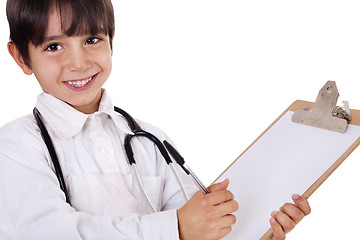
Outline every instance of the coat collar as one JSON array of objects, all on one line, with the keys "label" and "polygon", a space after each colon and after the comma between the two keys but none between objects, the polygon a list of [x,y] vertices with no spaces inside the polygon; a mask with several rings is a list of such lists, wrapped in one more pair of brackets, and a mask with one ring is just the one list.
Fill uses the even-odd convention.
[{"label": "coat collar", "polygon": [[125,133],[132,133],[123,117],[119,117],[119,114],[114,111],[114,106],[110,98],[104,90],[100,103],[98,111],[92,114],[85,114],[79,111],[72,107],[68,104],[56,98],[51,95],[46,93],[42,93],[38,96],[36,106],[42,116],[42,119],[46,126],[54,132],[57,137],[64,139],[72,138],[81,132],[86,121],[93,115],[99,115],[104,113],[110,117],[114,122],[115,126]]}]

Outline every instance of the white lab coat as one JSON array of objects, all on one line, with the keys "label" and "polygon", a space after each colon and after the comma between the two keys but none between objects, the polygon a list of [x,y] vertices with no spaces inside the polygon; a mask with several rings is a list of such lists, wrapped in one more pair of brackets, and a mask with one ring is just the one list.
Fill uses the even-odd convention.
[{"label": "white lab coat", "polygon": [[[65,103],[45,93],[40,94],[36,106],[40,113],[54,144],[68,189],[72,206],[65,203],[65,196],[59,187],[48,151],[32,115],[21,118],[6,125],[0,129],[0,188],[2,192],[2,200],[0,195],[0,205],[8,211],[0,220],[7,223],[8,229],[0,229],[0,234],[4,230],[10,239],[75,239],[147,239],[151,240],[160,239],[179,239],[176,210],[186,202],[173,174],[151,141],[143,138],[136,138],[132,140],[135,156],[145,189],[159,212],[150,214],[141,194],[128,164],[123,145],[124,137],[130,130],[125,119],[113,110],[113,103],[104,91],[98,112],[88,115],[77,111]],[[193,194],[197,188],[178,166],[178,171],[189,194]],[[141,126],[162,140],[166,139],[165,134],[153,126],[140,122]]]}]

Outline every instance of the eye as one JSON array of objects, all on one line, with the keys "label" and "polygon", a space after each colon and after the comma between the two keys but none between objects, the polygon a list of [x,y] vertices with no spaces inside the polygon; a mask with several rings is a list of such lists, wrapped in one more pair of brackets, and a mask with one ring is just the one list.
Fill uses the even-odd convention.
[{"label": "eye", "polygon": [[88,38],[85,42],[85,44],[95,44],[99,42],[100,41],[102,40],[98,37],[92,37]]},{"label": "eye", "polygon": [[59,50],[63,48],[62,47],[61,45],[57,43],[54,43],[49,45],[44,49],[47,51],[54,52]]}]

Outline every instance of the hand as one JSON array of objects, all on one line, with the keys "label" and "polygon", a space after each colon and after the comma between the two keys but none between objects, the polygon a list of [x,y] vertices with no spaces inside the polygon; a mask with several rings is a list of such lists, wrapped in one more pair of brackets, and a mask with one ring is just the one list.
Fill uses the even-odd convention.
[{"label": "hand", "polygon": [[294,204],[287,203],[282,206],[279,211],[274,211],[271,215],[270,223],[273,233],[273,240],[281,240],[285,239],[285,234],[289,232],[302,220],[304,216],[310,214],[311,209],[307,200],[301,196],[294,194],[292,197]]},{"label": "hand", "polygon": [[181,208],[177,211],[179,227],[180,240],[196,240],[200,239],[207,240],[214,240],[222,238],[231,232],[231,227],[236,221],[235,215],[230,214],[238,210],[238,205],[234,198],[233,194],[230,191],[226,190],[229,184],[229,180],[227,179],[219,183],[213,185],[208,188],[211,193],[204,195],[201,191],[196,192],[190,200]]}]

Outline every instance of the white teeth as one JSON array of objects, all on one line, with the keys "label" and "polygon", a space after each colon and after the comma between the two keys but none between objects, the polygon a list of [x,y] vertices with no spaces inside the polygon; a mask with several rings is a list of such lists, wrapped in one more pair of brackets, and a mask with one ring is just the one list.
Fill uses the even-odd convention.
[{"label": "white teeth", "polygon": [[93,77],[90,77],[86,79],[81,81],[80,80],[78,81],[67,81],[68,84],[74,87],[82,87],[86,85],[87,83],[91,81]]}]

